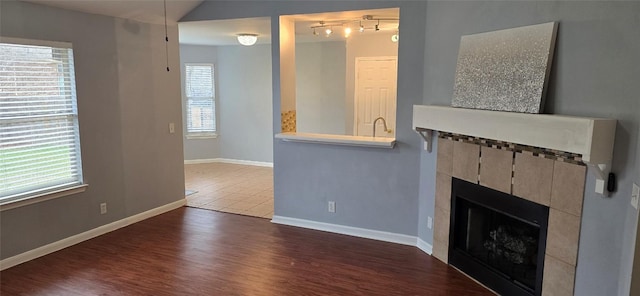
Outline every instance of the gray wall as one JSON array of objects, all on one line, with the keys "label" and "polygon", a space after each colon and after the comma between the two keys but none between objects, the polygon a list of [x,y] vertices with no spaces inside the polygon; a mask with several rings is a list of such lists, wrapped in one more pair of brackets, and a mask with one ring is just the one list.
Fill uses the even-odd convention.
[{"label": "gray wall", "polygon": [[[450,105],[459,41],[462,35],[552,21],[561,22],[545,112],[549,113],[618,118],[619,122],[616,137],[613,171],[617,173],[619,190],[610,197],[604,198],[594,193],[594,176],[589,172],[586,188],[576,284],[576,295],[608,295],[626,292],[620,277],[626,276],[623,262],[633,254],[633,244],[624,238],[634,231],[637,212],[628,209],[631,181],[639,179],[637,156],[639,115],[638,102],[640,67],[640,38],[638,34],[640,2],[504,2],[450,1],[421,3],[360,1],[333,2],[307,1],[303,3],[277,2],[264,3],[216,1],[205,3],[185,18],[193,20],[262,16],[270,16],[276,21],[278,15],[327,11],[351,10],[395,5],[401,8],[401,35],[415,38],[401,38],[399,48],[397,135],[400,145],[392,151],[275,142],[275,214],[279,215],[420,236],[425,241],[432,242],[432,232],[426,228],[426,216],[433,216],[433,183],[435,167],[435,151],[428,154],[421,151],[421,143],[411,128],[411,103]],[[274,108],[279,110],[279,68],[274,66]],[[337,214],[326,214],[326,200],[337,200]],[[277,38],[277,22],[272,21],[273,39]],[[279,120],[274,120],[274,131],[279,131]],[[274,65],[279,63],[279,55],[273,54]],[[273,52],[278,53],[279,45],[273,44]]]},{"label": "gray wall", "polygon": [[[4,259],[71,236],[184,198],[184,184],[179,73],[177,27],[170,26],[169,60],[173,71],[165,72],[165,56],[164,27],[108,17],[74,12],[28,3],[2,0],[0,4],[0,35],[10,37],[72,42],[74,52],[84,179],[90,186],[82,193],[5,211],[0,214],[0,258]],[[99,205],[102,201],[108,203],[108,213],[100,216]],[[176,124],[176,134],[168,134],[168,125],[171,121]]]},{"label": "gray wall", "polygon": [[[399,53],[404,59],[399,59],[398,78],[397,139],[399,143],[394,150],[370,148],[355,148],[274,141],[274,166],[275,214],[283,216],[412,235],[416,235],[418,220],[419,138],[411,128],[412,105],[421,103],[423,91],[424,29],[425,3],[413,1],[383,2],[379,1],[315,1],[293,2],[288,1],[274,2],[252,1],[207,1],[190,13],[183,21],[268,16],[272,17],[272,40],[279,40],[279,15],[377,8],[400,7],[402,33],[416,38],[407,38],[400,41]],[[272,42],[274,117],[272,133],[280,131],[280,71],[279,42]],[[337,212],[331,215],[326,211],[327,199],[336,201]]]},{"label": "gray wall", "polygon": [[[628,295],[640,295],[640,236],[637,232],[637,229],[640,229],[640,219],[638,219],[638,215],[637,211],[633,211],[636,213],[630,214],[632,222],[634,217],[636,221],[636,226],[635,249],[634,256],[633,260],[628,260],[631,264],[632,271],[630,276],[632,276],[630,284],[631,293]],[[635,160],[635,164],[636,174],[635,184],[640,185],[640,153],[636,153]],[[639,127],[637,138],[636,151],[640,150],[640,129]],[[637,114],[640,114],[640,104],[637,104]]]},{"label": "gray wall", "polygon": [[[180,44],[181,90],[182,98],[183,128],[183,133],[186,137],[186,122],[187,118],[186,113],[186,95],[184,90],[185,82],[185,63],[207,63],[214,64],[214,81],[218,82],[217,47],[213,46],[190,45]],[[218,158],[220,153],[219,145],[219,141],[215,138],[188,139],[184,137],[183,145],[184,149],[184,160],[212,159]],[[216,125],[219,126],[219,111],[216,107]],[[217,82],[215,86],[216,92],[216,101],[219,95]]]},{"label": "gray wall", "polygon": [[[347,41],[346,83],[346,93],[345,97],[346,115],[346,126],[348,134],[354,134],[355,92],[355,79],[356,73],[355,64],[356,58],[361,57],[398,56],[398,43],[391,42],[391,36],[396,32],[383,32],[381,31],[374,34],[366,34],[360,35],[356,33],[351,36]],[[396,125],[392,123],[390,128],[395,129]]]},{"label": "gray wall", "polygon": [[[553,21],[559,21],[558,39],[546,105],[546,113],[615,118],[619,120],[616,135],[613,169],[618,178],[618,191],[609,197],[602,197],[594,192],[594,176],[589,172],[585,193],[576,281],[576,295],[608,295],[625,294],[625,277],[628,282],[628,268],[626,264],[633,253],[633,241],[627,238],[635,232],[636,211],[630,208],[629,203],[632,180],[638,180],[637,156],[638,146],[637,141],[640,119],[638,106],[640,87],[637,81],[640,76],[640,36],[639,2],[474,2],[428,2],[427,8],[425,67],[425,93],[423,103],[449,105],[452,92],[458,48],[461,35]],[[421,197],[421,204],[428,205],[427,214],[433,216],[433,175],[436,153],[423,154],[422,158],[423,172],[421,193],[430,193]],[[422,230],[419,235],[430,240],[432,232]]]},{"label": "gray wall", "polygon": [[218,47],[218,88],[219,125],[218,138],[221,158],[266,162],[273,162],[273,140],[271,128],[273,120],[272,111],[271,46],[267,45],[241,46],[224,46]]},{"label": "gray wall", "polygon": [[297,132],[321,133],[330,134],[345,134],[345,85],[346,79],[345,75],[346,51],[344,41],[328,42],[296,43],[296,104]]}]

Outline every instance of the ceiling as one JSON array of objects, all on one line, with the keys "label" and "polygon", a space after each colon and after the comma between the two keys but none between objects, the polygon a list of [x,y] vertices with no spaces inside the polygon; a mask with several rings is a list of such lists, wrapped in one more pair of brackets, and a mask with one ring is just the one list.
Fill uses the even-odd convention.
[{"label": "ceiling", "polygon": [[[136,20],[141,22],[157,24],[164,24],[164,0],[64,0],[21,0],[23,1],[72,10],[121,18]],[[167,21],[172,24],[177,22],[181,18],[200,4],[204,0],[167,0]]]},{"label": "ceiling", "polygon": [[[219,46],[226,45],[238,45],[236,38],[237,34],[244,33],[259,34],[258,44],[269,44],[271,40],[271,29],[270,18],[248,18],[244,19],[186,22],[179,23],[179,33],[180,43],[184,44],[207,45]],[[297,15],[288,16],[296,22],[296,42],[317,42],[345,40],[340,26],[332,26],[334,33],[325,38],[324,30],[330,24],[347,23],[352,26],[353,34],[361,34],[357,30],[364,15],[370,15],[374,18],[399,18],[399,9],[386,9],[351,11],[328,13]],[[379,25],[380,31],[398,31],[398,20],[386,21],[382,20]],[[375,34],[374,26],[378,22],[365,20],[361,23],[368,29],[362,34]],[[326,27],[316,29],[318,36],[314,36],[312,26],[318,26],[320,21],[324,21],[327,25]]]},{"label": "ceiling", "polygon": [[270,44],[270,38],[271,26],[270,18],[248,18],[244,19],[236,19],[226,20],[206,21],[184,22],[179,23],[179,39],[181,44],[208,45],[216,46],[231,45],[239,45],[236,38],[237,34],[244,33],[258,34],[258,39],[257,44]]},{"label": "ceiling", "polygon": [[[270,18],[265,18],[254,18],[210,21],[185,22],[179,23],[179,33],[180,43],[187,44],[212,45],[237,45],[236,35],[242,33],[259,34],[258,44],[268,44],[271,40],[271,32]],[[164,0],[20,0],[22,1],[89,13],[135,20],[147,23],[164,24]],[[324,28],[317,29],[318,36],[314,36],[312,26],[318,26],[320,21],[330,24],[343,23],[347,21],[352,21],[353,34],[362,34],[356,31],[364,15],[370,15],[376,18],[399,18],[399,8],[387,9],[365,10],[299,15],[291,15],[296,23],[296,42],[316,42],[345,40],[340,26],[332,27],[334,33],[325,38]],[[204,0],[166,0],[167,20],[169,24],[174,24],[185,15],[199,5]],[[396,31],[398,27],[398,21],[380,21],[380,31]],[[363,21],[363,25],[370,30],[366,30],[364,34],[376,33],[372,28],[377,21]]]}]

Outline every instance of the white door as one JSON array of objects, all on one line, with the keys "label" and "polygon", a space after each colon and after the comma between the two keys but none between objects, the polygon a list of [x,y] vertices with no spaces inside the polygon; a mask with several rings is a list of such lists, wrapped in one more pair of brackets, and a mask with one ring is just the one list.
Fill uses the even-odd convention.
[{"label": "white door", "polygon": [[385,119],[390,132],[384,132],[384,126],[382,120],[378,120],[376,127],[376,137],[394,137],[395,133],[396,113],[397,61],[397,57],[362,57],[356,59],[355,99],[354,106],[355,113],[354,124],[354,135],[361,136],[373,136],[373,123],[377,117],[382,117]]}]

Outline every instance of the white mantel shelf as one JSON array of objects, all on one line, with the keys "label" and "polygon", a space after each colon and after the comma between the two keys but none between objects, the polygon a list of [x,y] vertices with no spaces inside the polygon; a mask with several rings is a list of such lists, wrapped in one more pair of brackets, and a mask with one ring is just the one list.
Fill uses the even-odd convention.
[{"label": "white mantel shelf", "polygon": [[290,132],[288,133],[280,133],[275,135],[275,138],[285,141],[323,144],[366,147],[382,148],[386,148],[390,149],[394,147],[396,140],[395,138],[375,137],[341,135],[324,134],[304,133],[294,133]]},{"label": "white mantel shelf", "polygon": [[414,105],[413,112],[413,128],[417,131],[429,130],[446,132],[502,141],[581,154],[584,162],[597,170],[598,179],[605,179],[609,171],[612,158],[616,126],[616,119],[592,118],[545,114],[534,114],[468,109],[443,106]]}]

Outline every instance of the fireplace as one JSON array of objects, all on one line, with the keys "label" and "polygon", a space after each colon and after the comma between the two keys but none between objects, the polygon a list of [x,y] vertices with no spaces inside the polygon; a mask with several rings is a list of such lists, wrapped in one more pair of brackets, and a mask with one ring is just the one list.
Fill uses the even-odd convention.
[{"label": "fireplace", "polygon": [[541,295],[549,208],[505,193],[455,178],[453,178],[451,196],[451,227],[449,247],[449,263],[478,280],[490,288],[503,295]]},{"label": "fireplace", "polygon": [[[438,132],[434,219],[433,256],[444,262],[452,265],[504,295],[573,295],[574,289],[585,182],[586,168],[579,155],[548,149],[462,135]],[[505,242],[514,238],[514,233],[523,236],[516,242],[524,246],[509,259],[499,261],[498,252],[504,257]],[[483,272],[468,271],[458,259],[470,254],[485,258],[468,260],[466,264],[488,268]],[[510,282],[515,292],[498,290],[492,282]],[[454,215],[464,221],[451,220]],[[489,275],[498,277],[485,280]],[[532,243],[529,237],[538,239]],[[452,235],[456,231],[463,234]]]}]

